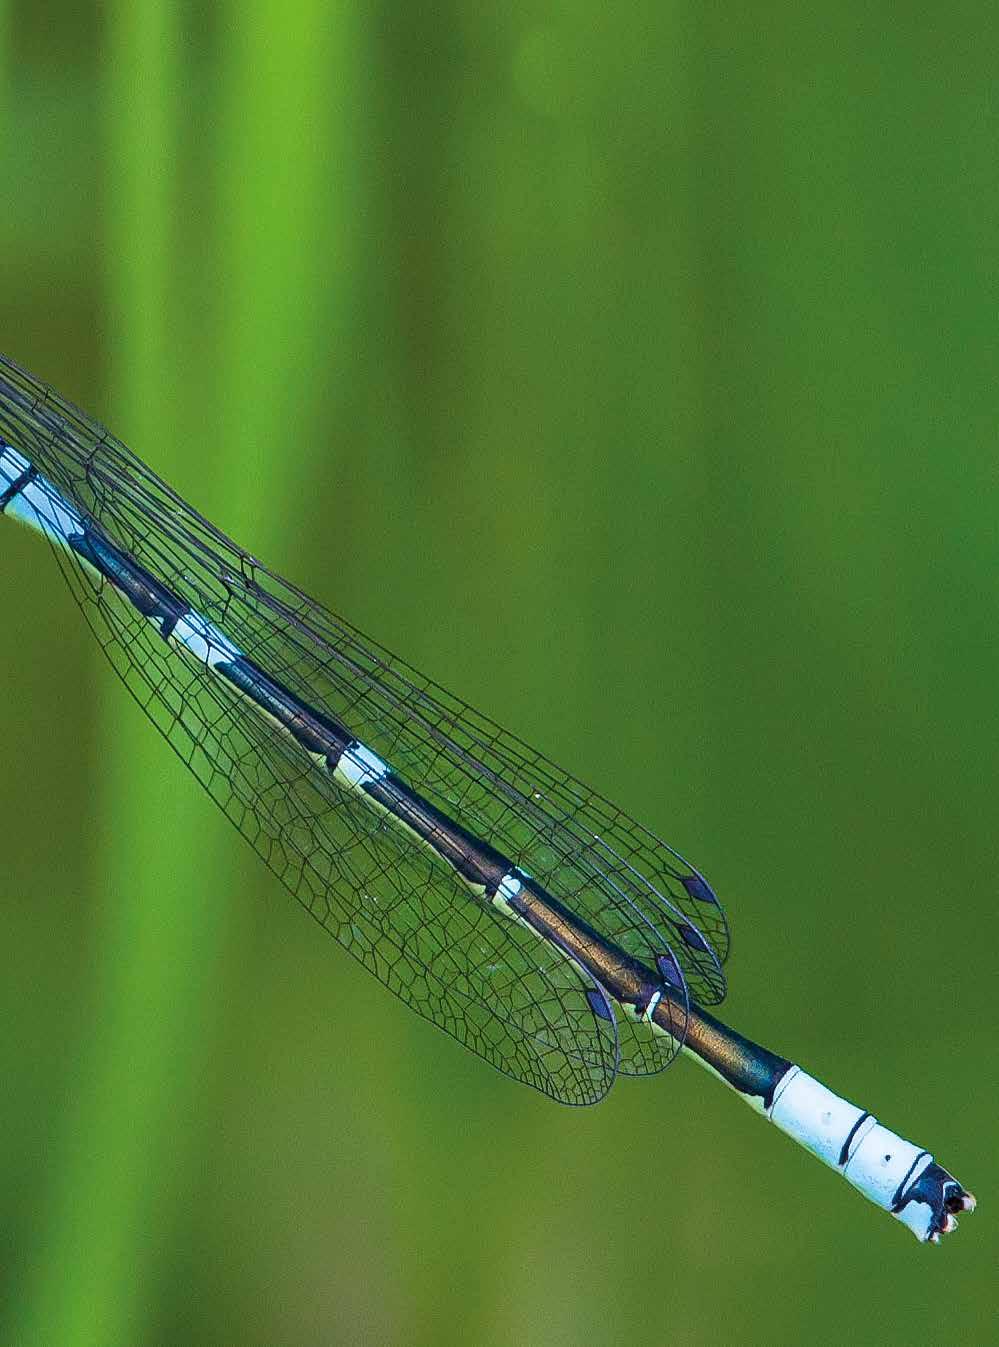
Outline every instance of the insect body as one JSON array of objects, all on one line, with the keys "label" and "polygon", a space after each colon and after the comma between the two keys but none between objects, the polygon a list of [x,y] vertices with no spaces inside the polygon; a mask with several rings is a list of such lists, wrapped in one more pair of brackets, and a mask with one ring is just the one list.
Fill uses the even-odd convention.
[{"label": "insect body", "polygon": [[289,890],[336,939],[406,1003],[501,1070],[565,1103],[588,1104],[602,1098],[618,1074],[653,1074],[685,1050],[924,1240],[937,1240],[974,1201],[929,1155],[897,1136],[788,1061],[725,1027],[704,1008],[724,997],[728,929],[719,901],[703,876],[663,842],[570,775],[287,583],[209,524],[106,431],[11,362],[0,358],[0,511],[46,536],[101,646],[150,719]]}]

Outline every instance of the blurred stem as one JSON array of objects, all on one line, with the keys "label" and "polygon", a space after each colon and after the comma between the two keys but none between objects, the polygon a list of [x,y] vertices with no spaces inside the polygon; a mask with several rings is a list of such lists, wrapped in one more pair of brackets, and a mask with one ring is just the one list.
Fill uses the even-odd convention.
[{"label": "blurred stem", "polygon": [[[343,310],[342,212],[348,209],[347,148],[341,117],[353,61],[350,18],[318,1],[298,5],[293,23],[282,20],[271,3],[231,5],[222,61],[220,135],[222,260],[211,267],[211,288],[222,271],[219,330],[206,336],[206,301],[185,305],[178,297],[184,230],[204,241],[203,221],[191,222],[177,163],[184,127],[179,81],[189,75],[180,48],[181,8],[172,0],[118,0],[109,17],[105,91],[109,163],[107,271],[113,422],[144,456],[203,480],[225,486],[226,523],[258,550],[268,530],[281,531],[296,512],[296,483],[315,469],[315,438],[301,433],[302,412],[330,361],[330,312]],[[80,1032],[79,1075],[72,1083],[61,1153],[53,1167],[51,1205],[41,1218],[43,1251],[14,1339],[21,1344],[129,1346],[155,1337],[179,1212],[185,1147],[193,1146],[207,1104],[195,1091],[208,1048],[203,1032],[225,927],[236,921],[225,903],[227,862],[238,843],[119,691],[110,695],[96,812],[110,839],[103,845],[93,1013]],[[193,352],[218,363],[212,407],[184,407]],[[204,428],[201,444],[180,430],[193,424]]]},{"label": "blurred stem", "polygon": [[225,315],[222,356],[224,372],[223,436],[239,452],[243,468],[226,503],[228,525],[238,537],[242,530],[263,551],[270,528],[281,529],[280,497],[294,510],[298,484],[329,450],[329,432],[319,445],[306,436],[312,409],[345,364],[333,335],[346,325],[348,220],[355,201],[354,148],[348,138],[355,53],[353,6],[299,0],[292,23],[281,20],[272,0],[243,0],[230,6],[226,107],[222,121],[221,252],[224,259],[220,299]]},{"label": "blurred stem", "polygon": [[[169,1186],[162,1159],[171,1147],[172,1118],[185,1083],[178,1007],[188,1007],[191,958],[209,959],[202,930],[185,918],[195,868],[190,834],[181,848],[164,821],[163,804],[177,782],[143,781],[140,771],[149,732],[121,694],[109,695],[95,819],[112,837],[101,849],[92,1019],[82,1028],[77,1078],[71,1083],[61,1164],[55,1168],[44,1254],[17,1341],[74,1347],[139,1343],[157,1287],[156,1265],[170,1220]],[[151,458],[169,437],[172,421],[171,226],[178,134],[178,6],[168,0],[118,0],[108,18],[108,48],[104,87],[108,165],[107,305],[113,422]],[[169,822],[184,826],[183,806]]]}]

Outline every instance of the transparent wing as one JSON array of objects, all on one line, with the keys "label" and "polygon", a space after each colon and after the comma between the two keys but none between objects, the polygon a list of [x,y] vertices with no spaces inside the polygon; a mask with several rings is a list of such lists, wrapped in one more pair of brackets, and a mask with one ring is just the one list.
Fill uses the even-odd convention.
[{"label": "transparent wing", "polygon": [[[514,830],[503,832],[506,853],[547,886],[554,865],[561,873],[559,896],[637,956],[648,957],[650,930],[680,947],[684,974],[694,994],[707,1003],[719,1003],[727,989],[721,965],[729,950],[728,928],[721,905],[700,873],[630,817],[506,731],[276,575],[199,516],[120,445],[113,463],[107,453],[92,466],[91,481],[102,498],[99,519],[132,530],[138,556],[144,558],[143,531],[172,512],[189,553],[226,592],[218,596],[219,620],[227,632],[249,643],[251,653],[305,698],[340,711],[351,730],[385,756],[410,783],[422,790],[442,786],[444,799],[459,803],[453,789],[466,791],[459,800],[474,816],[477,805],[500,812]],[[593,886],[593,876],[618,891],[609,908]],[[480,835],[493,843],[498,821],[480,814]],[[625,936],[640,916],[633,944]],[[260,640],[266,642],[267,658],[262,660]],[[572,885],[572,866],[581,871]]]},{"label": "transparent wing", "polygon": [[517,926],[472,901],[453,871],[319,771],[285,733],[254,715],[237,693],[202,667],[171,655],[153,628],[115,590],[57,547],[55,553],[99,643],[130,691],[191,771],[288,889],[335,939],[408,1005],[501,1070],[566,1103],[588,1104],[599,1100],[614,1081],[618,1052],[615,1019],[596,1015],[585,991],[600,989],[578,964]]},{"label": "transparent wing", "polygon": [[[105,431],[23,372],[4,363],[1,430],[118,545],[306,702],[326,708],[431,802],[507,856],[605,936],[653,968],[664,957],[682,967],[702,998],[718,1000],[724,988],[716,953],[725,922],[702,880],[661,843],[558,769],[282,581],[204,521]],[[320,772],[284,732],[271,727],[204,667],[177,659],[145,620],[109,585],[61,554],[60,559],[105,651],[151,718],[279,877],[329,931],[401,998],[503,1070],[560,1099],[583,1103],[599,1097],[614,1079],[619,1037],[622,1070],[658,1071],[672,1059],[683,1036],[682,987],[675,997],[675,1033],[668,1038],[613,1014],[590,975],[564,954],[474,903],[449,867]],[[660,928],[679,936],[675,954]]]}]

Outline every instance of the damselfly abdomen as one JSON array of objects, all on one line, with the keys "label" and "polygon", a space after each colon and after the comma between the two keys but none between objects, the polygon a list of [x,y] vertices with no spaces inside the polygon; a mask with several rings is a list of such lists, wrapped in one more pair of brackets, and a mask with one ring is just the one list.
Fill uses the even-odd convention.
[{"label": "damselfly abdomen", "polygon": [[602,1098],[618,1074],[655,1074],[684,1050],[924,1240],[937,1241],[974,1200],[928,1153],[908,1143],[788,1061],[723,1026],[703,1008],[724,998],[728,929],[719,901],[703,876],[670,847],[572,776],[284,581],[200,516],[103,428],[11,362],[0,358],[0,511],[44,534],[101,646],[137,701],[199,781],[313,917],[403,1001],[504,1072],[565,1103],[590,1104]]}]

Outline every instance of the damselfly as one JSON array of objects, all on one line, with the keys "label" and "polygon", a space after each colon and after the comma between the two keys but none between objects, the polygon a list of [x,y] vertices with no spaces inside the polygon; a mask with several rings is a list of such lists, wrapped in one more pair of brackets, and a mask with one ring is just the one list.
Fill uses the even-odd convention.
[{"label": "damselfly", "polygon": [[405,1003],[504,1072],[567,1104],[594,1104],[620,1074],[656,1074],[682,1050],[709,1068],[758,1110],[925,1240],[936,1242],[975,1201],[929,1154],[901,1138],[796,1066],[724,1026],[702,1007],[724,997],[728,929],[719,901],[705,878],[676,852],[592,790],[283,580],[199,515],[102,427],[7,359],[0,358],[0,510],[45,535],[101,647],[149,718],[281,881],[329,933]]}]

